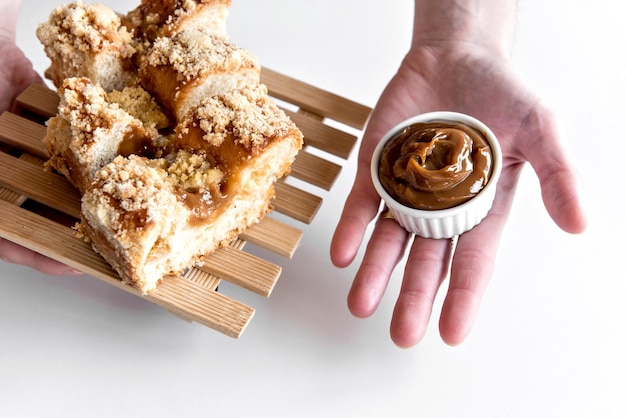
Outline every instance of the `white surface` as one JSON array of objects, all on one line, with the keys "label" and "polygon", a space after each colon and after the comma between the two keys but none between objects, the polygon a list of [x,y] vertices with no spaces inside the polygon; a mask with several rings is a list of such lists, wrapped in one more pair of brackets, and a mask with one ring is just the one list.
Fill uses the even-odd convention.
[{"label": "white surface", "polygon": [[[240,340],[233,340],[197,324],[188,324],[156,306],[89,277],[51,278],[21,267],[0,263],[0,417],[29,417],[232,416],[365,417],[626,417],[624,396],[626,292],[622,237],[626,230],[619,199],[623,191],[623,122],[626,54],[623,44],[626,34],[622,19],[625,7],[612,0],[585,1],[521,0],[513,61],[526,78],[560,113],[574,159],[585,181],[590,224],[584,236],[569,236],[556,228],[543,209],[534,175],[527,169],[519,187],[516,204],[501,244],[497,267],[472,334],[462,346],[450,349],[439,340],[436,313],[424,342],[409,351],[396,348],[388,338],[388,324],[402,271],[396,273],[378,313],[366,320],[351,318],[344,301],[356,266],[341,271],[332,267],[328,255],[329,241],[354,173],[354,154],[332,193],[322,193],[325,203],[313,224],[304,228],[305,240],[292,261],[279,260],[285,269],[272,296],[266,300],[224,284],[223,291],[257,308],[255,318]],[[323,0],[315,2],[234,0],[229,23],[231,39],[255,52],[267,66],[371,106],[408,47],[412,9],[410,1]],[[23,0],[18,41],[42,72],[47,65],[33,31],[59,1]],[[121,12],[135,6],[135,2],[107,1]]]}]

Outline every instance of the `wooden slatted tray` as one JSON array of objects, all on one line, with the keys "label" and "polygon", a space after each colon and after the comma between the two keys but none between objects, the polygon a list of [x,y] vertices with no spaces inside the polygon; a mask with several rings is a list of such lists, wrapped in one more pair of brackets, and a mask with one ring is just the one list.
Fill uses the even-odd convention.
[{"label": "wooden slatted tray", "polygon": [[[240,337],[254,315],[254,309],[217,291],[220,281],[224,280],[268,298],[282,272],[280,266],[245,252],[244,247],[248,241],[287,258],[292,257],[302,237],[302,231],[268,216],[242,234],[228,246],[206,257],[202,266],[189,268],[182,276],[167,279],[154,291],[144,296],[134,288],[121,282],[116,272],[84,242],[76,237],[71,227],[79,217],[80,195],[61,175],[45,171],[42,167],[48,156],[42,140],[45,134],[45,121],[57,112],[58,98],[57,93],[42,85],[32,85],[16,100],[15,113],[4,112],[0,118],[0,236],[62,262],[87,274],[150,301],[187,320],[197,322],[235,338]],[[370,112],[369,108],[268,69],[263,68],[262,79],[272,96],[279,100],[288,114],[304,133],[305,146],[296,159],[290,176],[323,190],[330,191],[341,170],[341,165],[330,160],[345,160],[353,149],[359,132],[363,127]],[[276,186],[275,211],[307,224],[312,222],[322,202],[323,198],[281,180]],[[313,148],[324,151],[329,157],[319,157],[320,153],[310,152]],[[329,119],[340,124],[328,124]]]}]

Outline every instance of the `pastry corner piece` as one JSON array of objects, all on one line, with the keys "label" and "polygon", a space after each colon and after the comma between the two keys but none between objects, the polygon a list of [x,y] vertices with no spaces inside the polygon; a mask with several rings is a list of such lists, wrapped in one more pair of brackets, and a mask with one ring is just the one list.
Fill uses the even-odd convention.
[{"label": "pastry corner piece", "polygon": [[276,180],[286,174],[302,145],[302,134],[291,121],[267,96],[265,88],[261,85],[258,89],[234,91],[208,99],[176,127],[173,152],[163,158],[149,159],[133,155],[126,157],[120,156],[97,173],[92,184],[83,195],[81,230],[97,252],[101,254],[120,275],[123,281],[132,285],[145,294],[156,288],[161,279],[171,274],[179,274],[189,267],[201,262],[204,256],[227,244],[248,227],[257,222],[270,210]]},{"label": "pastry corner piece", "polygon": [[[126,89],[120,92],[107,94],[101,86],[84,77],[66,78],[58,90],[60,98],[57,115],[50,119],[47,123],[46,135],[44,139],[49,155],[46,166],[62,174],[82,193],[87,189],[97,171],[110,162],[119,154],[130,153],[127,149],[132,147],[131,140],[137,142],[140,137],[143,144],[154,144],[151,148],[156,149],[160,136],[154,124],[161,122],[165,116],[156,107],[152,108],[149,95],[143,96],[135,94],[148,103],[142,107],[136,104],[141,100],[130,95],[140,87]],[[141,113],[146,123],[135,117],[112,99],[116,99],[127,106],[131,112]],[[129,96],[133,99],[132,103],[124,103]],[[147,120],[149,116],[158,121]],[[137,109],[132,108],[133,104]]]},{"label": "pastry corner piece", "polygon": [[168,272],[163,257],[173,257],[168,247],[172,245],[176,226],[185,223],[188,216],[188,210],[177,198],[164,170],[150,160],[136,156],[123,157],[119,156],[99,171],[92,186],[83,194],[81,208],[82,221],[79,226],[79,230],[97,253],[101,254],[118,273],[123,280],[145,293],[155,288],[160,280]]},{"label": "pastry corner piece", "polygon": [[217,34],[221,36],[227,36],[226,26],[231,0],[142,0],[140,5],[135,8],[122,18],[123,23],[132,33],[140,48],[146,48],[159,37],[168,37],[185,30],[199,30]]},{"label": "pastry corner piece", "polygon": [[136,75],[129,65],[135,50],[131,42],[131,35],[121,23],[120,17],[108,7],[97,4],[85,4],[80,1],[57,7],[50,15],[48,21],[38,26],[36,34],[51,62],[48,73],[54,84],[59,87],[66,77],[86,77],[99,84],[107,91],[124,88]]}]

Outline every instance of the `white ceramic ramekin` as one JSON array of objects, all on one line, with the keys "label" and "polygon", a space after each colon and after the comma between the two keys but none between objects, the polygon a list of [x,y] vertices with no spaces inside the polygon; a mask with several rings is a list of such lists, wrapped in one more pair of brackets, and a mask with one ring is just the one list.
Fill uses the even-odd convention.
[{"label": "white ceramic ramekin", "polygon": [[[491,208],[495,196],[497,183],[502,169],[502,154],[497,138],[489,128],[482,122],[470,116],[454,112],[432,112],[415,116],[402,122],[387,132],[374,151],[371,164],[371,174],[373,183],[378,193],[384,201],[394,219],[409,232],[427,238],[439,239],[450,238],[468,231],[477,225],[484,219]],[[385,144],[404,128],[415,123],[433,122],[438,121],[462,123],[479,131],[488,140],[492,153],[492,171],[487,183],[479,193],[464,203],[447,209],[435,210],[423,210],[411,208],[398,202],[385,190],[380,181],[378,174],[381,154]]]}]

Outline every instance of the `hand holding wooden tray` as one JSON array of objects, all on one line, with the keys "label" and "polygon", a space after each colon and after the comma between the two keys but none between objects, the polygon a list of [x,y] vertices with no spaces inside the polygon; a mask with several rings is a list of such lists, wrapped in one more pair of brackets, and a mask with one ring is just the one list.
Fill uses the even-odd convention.
[{"label": "hand holding wooden tray", "polygon": [[[117,274],[91,247],[76,236],[71,228],[80,215],[80,195],[64,177],[44,170],[43,165],[49,156],[42,140],[45,135],[45,121],[56,113],[59,99],[56,93],[43,85],[32,85],[16,100],[16,113],[4,112],[0,118],[0,237],[4,238],[71,266],[90,275],[157,304],[186,320],[195,321],[235,338],[240,337],[254,315],[254,309],[216,291],[222,279],[268,298],[282,272],[282,267],[242,251],[247,241],[288,258],[292,257],[302,237],[302,231],[268,216],[242,234],[229,245],[206,257],[202,266],[189,268],[183,275],[166,280],[155,290],[144,296],[137,290],[122,282]],[[370,112],[369,108],[268,69],[263,69],[261,81],[267,85],[271,96],[299,110],[284,110],[304,133],[305,146],[293,164],[290,176],[324,190],[330,191],[342,167],[307,150],[314,147],[343,160],[348,158],[357,140],[354,130],[362,130]],[[312,222],[322,202],[322,198],[280,180],[276,186],[275,211],[307,224]],[[328,118],[350,127],[344,131],[324,123]]]}]

